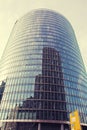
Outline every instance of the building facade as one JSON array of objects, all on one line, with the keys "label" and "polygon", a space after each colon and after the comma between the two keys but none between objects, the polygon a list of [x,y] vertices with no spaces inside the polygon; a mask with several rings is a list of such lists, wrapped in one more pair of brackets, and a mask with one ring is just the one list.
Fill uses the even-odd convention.
[{"label": "building facade", "polygon": [[69,130],[69,113],[73,111],[78,109],[80,116],[81,120],[81,124],[83,128],[83,130],[87,129],[87,81],[86,82],[87,77],[85,69],[83,62],[77,42],[75,36],[73,29],[69,22],[61,15],[53,11],[45,9],[35,10],[27,14],[18,20],[16,22],[14,26],[6,47],[1,59],[0,68],[0,82],[5,82],[5,86],[1,102],[0,111],[0,119],[2,123],[1,130]]}]

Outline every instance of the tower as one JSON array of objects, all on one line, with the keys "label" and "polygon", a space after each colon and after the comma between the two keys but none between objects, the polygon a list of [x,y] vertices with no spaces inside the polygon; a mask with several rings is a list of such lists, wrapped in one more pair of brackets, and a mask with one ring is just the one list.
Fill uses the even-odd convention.
[{"label": "tower", "polygon": [[70,24],[66,19],[66,18],[59,14],[53,11],[45,9],[40,10],[35,10],[27,14],[18,20],[16,22],[13,29],[4,52],[1,60],[0,69],[0,82],[5,81],[5,87],[2,98],[0,110],[1,116],[0,118],[2,122],[2,130],[34,130],[58,130],[69,129],[69,113],[77,109],[79,110],[82,125],[85,130],[87,123],[86,119],[87,117],[86,107],[87,105],[87,88],[86,73],[77,42],[75,36],[74,32]]}]

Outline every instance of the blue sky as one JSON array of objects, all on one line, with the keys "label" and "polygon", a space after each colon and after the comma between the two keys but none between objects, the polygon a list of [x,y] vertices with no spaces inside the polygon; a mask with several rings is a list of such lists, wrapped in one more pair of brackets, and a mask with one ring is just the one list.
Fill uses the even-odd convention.
[{"label": "blue sky", "polygon": [[42,8],[46,8],[51,9],[57,12],[58,12],[66,17],[70,22],[74,29],[76,36],[81,52],[86,68],[87,68],[87,0],[0,0],[0,59],[11,32],[13,26],[16,20],[25,14],[33,9]]}]

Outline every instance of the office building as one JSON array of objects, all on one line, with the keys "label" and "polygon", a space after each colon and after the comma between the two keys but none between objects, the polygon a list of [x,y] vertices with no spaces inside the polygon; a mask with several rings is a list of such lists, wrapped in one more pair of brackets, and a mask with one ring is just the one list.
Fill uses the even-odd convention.
[{"label": "office building", "polygon": [[1,130],[69,130],[69,113],[73,111],[78,109],[80,116],[81,120],[81,124],[83,128],[83,130],[87,129],[87,87],[86,72],[75,35],[72,27],[65,17],[53,11],[45,9],[39,9],[30,12],[22,17],[18,20],[16,22],[14,26],[9,39],[6,47],[1,59],[0,68],[0,82],[5,82],[5,88],[4,90],[0,108],[0,119],[2,122],[2,126]]}]

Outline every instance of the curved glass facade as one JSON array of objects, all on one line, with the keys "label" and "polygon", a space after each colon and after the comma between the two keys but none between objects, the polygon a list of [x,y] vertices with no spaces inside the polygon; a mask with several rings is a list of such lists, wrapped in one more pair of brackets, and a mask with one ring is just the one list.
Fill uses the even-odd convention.
[{"label": "curved glass facade", "polygon": [[[42,9],[44,10],[39,10],[33,11],[27,14],[18,20],[15,24],[2,57],[0,65],[0,83],[5,82],[5,88],[4,90],[0,108],[0,120],[8,123],[4,123],[2,130],[8,130],[11,126],[13,130],[24,130],[26,127],[26,130],[32,126],[32,122],[48,122],[48,130],[52,130],[49,124],[52,123],[62,123],[67,124],[69,120],[69,113],[77,109],[79,110],[82,124],[87,124],[87,88],[86,73],[77,42],[75,36],[74,32],[69,22],[61,15],[55,12],[48,10]],[[40,130],[36,123],[32,130]],[[42,124],[41,130],[45,130],[46,126]],[[54,129],[56,130],[61,127],[55,125]],[[12,127],[13,120],[15,122]]]}]

